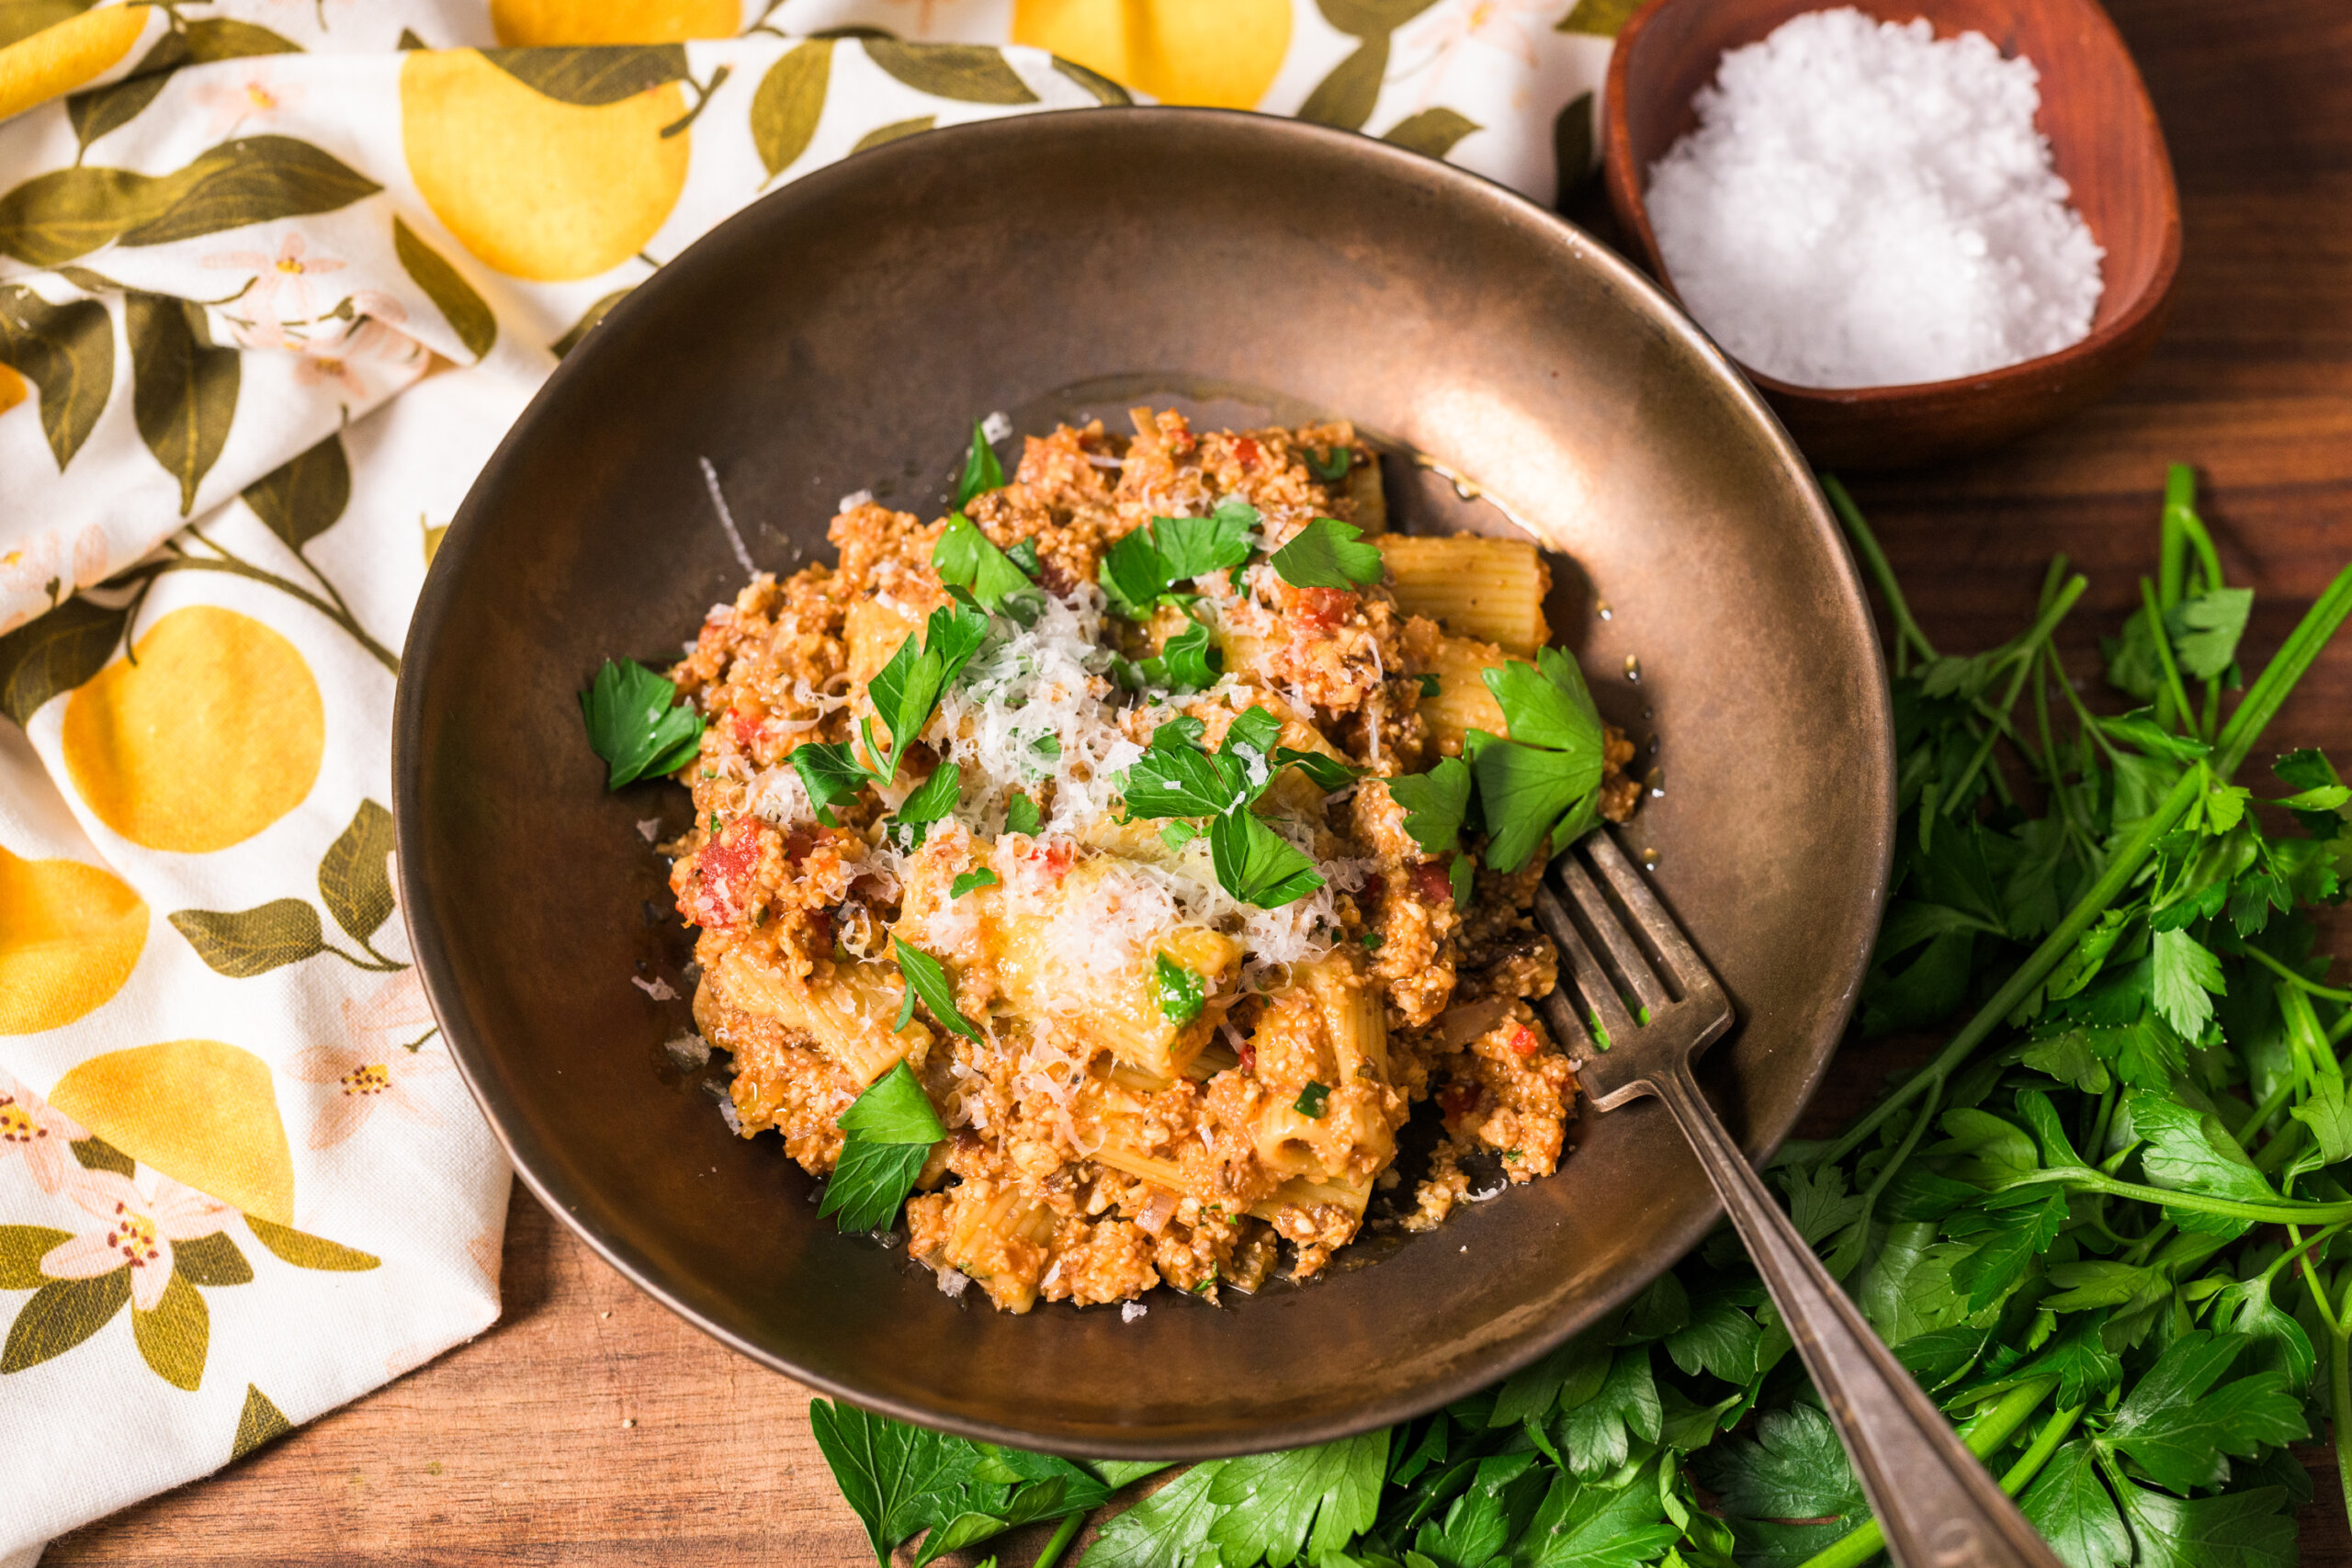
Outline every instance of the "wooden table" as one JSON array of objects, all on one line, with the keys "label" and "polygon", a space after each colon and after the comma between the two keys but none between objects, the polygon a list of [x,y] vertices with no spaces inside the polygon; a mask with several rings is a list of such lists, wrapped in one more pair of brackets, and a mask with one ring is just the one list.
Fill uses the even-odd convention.
[{"label": "wooden table", "polygon": [[[2157,355],[2105,405],[2013,448],[1966,466],[1855,483],[1928,634],[1946,649],[1971,652],[2021,630],[2048,555],[2064,549],[2092,580],[2073,653],[2085,674],[2097,671],[2089,629],[2115,626],[2151,566],[2165,464],[2196,462],[2227,571],[2262,594],[2249,642],[2263,656],[2352,551],[2352,10],[2337,0],[2271,0],[2260,6],[2218,6],[2207,0],[2112,0],[2165,121],[2183,195],[2188,248],[2172,325]],[[839,1568],[871,1560],[808,1434],[805,1391],[708,1341],[622,1280],[518,1189],[505,1245],[505,1319],[482,1337],[215,1475],[76,1532],[53,1545],[47,1562],[208,1564],[645,1562]],[[2352,757],[2352,638],[2316,667],[2270,734]],[[2325,1450],[2312,1450],[2321,1495],[2304,1514],[2303,1561],[2314,1568],[2352,1566],[2352,1548]],[[1856,1049],[1851,1070],[1833,1074],[1804,1130],[1820,1136],[1855,1112],[1904,1047]],[[2333,951],[2352,955],[2352,924],[2335,923]]]}]

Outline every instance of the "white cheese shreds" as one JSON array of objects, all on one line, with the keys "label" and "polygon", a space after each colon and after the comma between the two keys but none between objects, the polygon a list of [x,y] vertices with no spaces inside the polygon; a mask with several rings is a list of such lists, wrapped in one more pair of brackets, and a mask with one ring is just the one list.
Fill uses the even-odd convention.
[{"label": "white cheese shreds", "polygon": [[1003,410],[989,412],[981,423],[981,432],[984,439],[990,444],[1001,442],[1012,434],[1012,424],[1008,414]]},{"label": "white cheese shreds", "polygon": [[952,1299],[960,1296],[970,1282],[969,1278],[953,1268],[944,1268],[937,1270],[936,1282],[940,1292]]},{"label": "white cheese shreds", "polygon": [[2030,59],[2007,59],[1980,32],[1939,40],[1926,19],[1881,24],[1850,8],[1800,14],[1758,42],[1724,54],[1715,82],[1693,100],[1700,123],[1651,168],[1645,202],[1668,274],[1690,310],[1728,352],[1757,369],[1803,386],[1839,388],[1921,383],[1970,376],[2054,352],[2087,335],[2101,292],[2100,250],[2053,170],[2047,142],[2035,130],[2039,74]]},{"label": "white cheese shreds", "polygon": [[676,999],[678,993],[662,979],[657,978],[649,981],[639,976],[631,976],[631,983],[644,991],[650,999],[661,1001]]},{"label": "white cheese shreds", "polygon": [[778,828],[816,822],[815,807],[797,771],[788,761],[760,773],[752,781],[748,804],[752,811]]},{"label": "white cheese shreds", "polygon": [[1149,1308],[1140,1301],[1130,1300],[1122,1303],[1121,1310],[1122,1323],[1131,1324],[1146,1316]]},{"label": "white cheese shreds", "polygon": [[637,820],[636,825],[637,831],[649,843],[656,842],[660,835],[661,823],[658,818]]},{"label": "white cheese shreds", "polygon": [[871,489],[862,489],[841,496],[837,505],[837,512],[844,513],[874,502],[876,498]]},{"label": "white cheese shreds", "polygon": [[665,1043],[665,1052],[682,1070],[693,1071],[707,1064],[710,1055],[710,1046],[699,1034],[689,1032],[677,1036]]}]

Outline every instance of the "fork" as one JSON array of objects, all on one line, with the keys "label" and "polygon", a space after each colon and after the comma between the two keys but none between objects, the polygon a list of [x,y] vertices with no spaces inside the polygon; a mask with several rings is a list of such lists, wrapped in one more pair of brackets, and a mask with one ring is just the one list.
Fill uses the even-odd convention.
[{"label": "fork", "polygon": [[[1647,1094],[1664,1101],[1724,1204],[1821,1394],[1896,1563],[1916,1568],[2059,1568],[2059,1561],[1871,1329],[1765,1187],[1697,1085],[1692,1059],[1734,1022],[1733,1007],[1718,981],[1606,828],[1555,862],[1536,897],[1536,913],[1564,960],[1561,984],[1543,1003],[1557,1039],[1590,1043],[1578,1076],[1595,1110],[1607,1112]],[[1563,994],[1572,984],[1588,1011],[1579,1019]]]}]

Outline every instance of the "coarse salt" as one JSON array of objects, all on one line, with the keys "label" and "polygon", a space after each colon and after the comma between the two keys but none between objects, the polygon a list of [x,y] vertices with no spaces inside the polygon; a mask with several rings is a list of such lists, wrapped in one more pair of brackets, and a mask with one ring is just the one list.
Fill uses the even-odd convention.
[{"label": "coarse salt", "polygon": [[1926,19],[1880,24],[1849,7],[1798,15],[1758,42],[1724,54],[1715,83],[1696,96],[1697,126],[1652,167],[1645,202],[1666,269],[1687,308],[1727,352],[1755,369],[1798,385],[1833,388],[1914,384],[1971,376],[2055,352],[2087,335],[2100,294],[2100,250],[2052,168],[2048,142],[2034,130],[2039,74],[2030,59],[2007,59],[1980,32],[1938,40]]}]

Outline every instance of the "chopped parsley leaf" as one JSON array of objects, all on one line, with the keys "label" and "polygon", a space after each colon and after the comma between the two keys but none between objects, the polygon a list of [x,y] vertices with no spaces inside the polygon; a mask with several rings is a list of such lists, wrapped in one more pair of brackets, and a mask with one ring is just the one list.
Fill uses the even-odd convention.
[{"label": "chopped parsley leaf", "polygon": [[1183,630],[1166,640],[1159,655],[1141,660],[1137,668],[1142,679],[1149,684],[1180,693],[1198,691],[1214,684],[1221,674],[1222,649],[1216,646],[1206,626],[1197,622],[1189,622]]},{"label": "chopped parsley leaf", "polygon": [[676,687],[668,679],[631,660],[606,660],[579,698],[592,750],[608,764],[607,788],[611,791],[641,778],[664,776],[684,766],[695,755],[706,724],[691,705],[679,704]]},{"label": "chopped parsley leaf", "polygon": [[932,1147],[946,1135],[922,1088],[902,1060],[870,1086],[840,1117],[838,1124],[845,1135],[841,1158],[826,1185],[820,1217],[839,1213],[843,1231],[871,1231],[889,1223],[911,1190]]},{"label": "chopped parsley leaf", "polygon": [[1176,585],[1214,571],[1245,565],[1250,556],[1250,535],[1261,520],[1256,509],[1238,498],[1227,497],[1207,518],[1156,518],[1120,538],[1104,556],[1097,576],[1114,610],[1132,619],[1144,619],[1162,601],[1174,602]]},{"label": "chopped parsley leaf", "polygon": [[1170,851],[1180,851],[1199,835],[1199,830],[1185,821],[1178,819],[1165,822],[1159,830],[1159,837]]},{"label": "chopped parsley leaf", "polygon": [[1489,867],[1506,873],[1518,871],[1538,852],[1556,855],[1598,822],[1596,792],[1604,770],[1604,735],[1600,719],[1574,660],[1555,649],[1542,649],[1538,665],[1513,662],[1484,672],[1485,681],[1502,708],[1511,739],[1505,739],[1474,730],[1464,739],[1489,839],[1485,859]]},{"label": "chopped parsley leaf", "polygon": [[1036,592],[1029,575],[967,516],[960,513],[951,517],[933,548],[931,560],[943,584],[969,590],[978,604],[987,610],[1001,609],[1026,624],[1035,616],[1016,613],[1034,607],[1012,604],[1016,595],[1035,596]]},{"label": "chopped parsley leaf", "polygon": [[1351,590],[1380,581],[1385,570],[1378,547],[1360,542],[1363,530],[1335,519],[1317,517],[1272,557],[1272,564],[1283,581],[1294,586]]},{"label": "chopped parsley leaf", "polygon": [[1318,1120],[1324,1117],[1330,1089],[1320,1082],[1309,1082],[1302,1090],[1294,1105],[1293,1109],[1301,1115]]},{"label": "chopped parsley leaf", "polygon": [[975,421],[972,429],[971,443],[965,468],[954,496],[954,511],[960,512],[978,495],[1004,487],[1006,481],[1005,475],[984,432],[982,423]]},{"label": "chopped parsley leaf", "polygon": [[1454,848],[1470,803],[1473,782],[1472,768],[1458,757],[1444,758],[1424,773],[1397,776],[1385,781],[1391,796],[1405,812],[1404,829],[1426,854],[1436,855]]},{"label": "chopped parsley leaf", "polygon": [[1034,800],[1026,795],[1015,793],[1009,800],[1007,809],[1007,828],[1010,832],[1032,836],[1037,833],[1042,824],[1039,809]]},{"label": "chopped parsley leaf", "polygon": [[1281,746],[1275,750],[1272,760],[1277,766],[1296,765],[1317,786],[1328,794],[1336,792],[1355,782],[1360,771],[1327,754]]},{"label": "chopped parsley leaf", "polygon": [[977,1042],[984,1037],[978,1029],[956,1008],[954,988],[938,959],[894,936],[891,941],[895,959],[908,985],[893,1032],[903,1032],[912,1019],[914,1003],[918,997],[947,1030]]},{"label": "chopped parsley leaf", "polygon": [[951,900],[956,900],[977,889],[997,885],[1001,879],[992,869],[985,866],[958,874],[952,883],[950,893]]},{"label": "chopped parsley leaf", "polygon": [[1021,538],[1004,551],[1005,556],[1033,581],[1042,578],[1042,565],[1035,537]]},{"label": "chopped parsley leaf", "polygon": [[1457,912],[1467,912],[1474,888],[1474,870],[1471,859],[1467,854],[1457,854],[1448,873],[1453,905]]},{"label": "chopped parsley leaf", "polygon": [[1161,953],[1155,959],[1155,989],[1158,1005],[1163,1016],[1171,1023],[1181,1027],[1191,1022],[1199,1016],[1204,1004],[1204,993],[1202,976]]},{"label": "chopped parsley leaf", "polygon": [[1425,672],[1415,677],[1419,683],[1420,695],[1425,698],[1433,698],[1440,695],[1442,688],[1441,677],[1436,672]]},{"label": "chopped parsley leaf", "polygon": [[1273,831],[1243,804],[1218,816],[1210,829],[1212,858],[1218,882],[1238,899],[1269,909],[1287,905],[1325,885],[1312,859]]},{"label": "chopped parsley leaf", "polygon": [[1352,449],[1343,445],[1326,448],[1303,448],[1302,453],[1307,466],[1317,480],[1328,485],[1344,479],[1352,465],[1353,455]]}]

